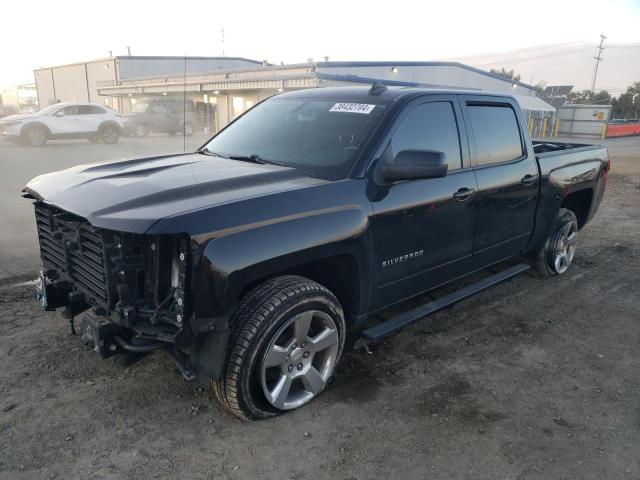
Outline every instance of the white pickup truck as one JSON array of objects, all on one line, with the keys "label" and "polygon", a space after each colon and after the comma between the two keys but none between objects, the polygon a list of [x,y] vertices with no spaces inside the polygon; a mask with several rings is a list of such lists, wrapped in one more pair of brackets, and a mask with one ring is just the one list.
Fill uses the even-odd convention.
[{"label": "white pickup truck", "polygon": [[0,137],[4,140],[22,143],[34,146],[43,146],[50,139],[84,138],[96,143],[101,142],[109,144],[117,143],[123,127],[122,120],[118,113],[106,107],[89,103],[59,103],[49,106],[34,114],[12,115],[0,119]]}]

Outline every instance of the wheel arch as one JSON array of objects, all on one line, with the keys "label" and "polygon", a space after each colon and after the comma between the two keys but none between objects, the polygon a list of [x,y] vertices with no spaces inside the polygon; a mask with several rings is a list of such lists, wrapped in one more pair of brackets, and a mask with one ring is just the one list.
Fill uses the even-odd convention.
[{"label": "wheel arch", "polygon": [[581,190],[570,192],[562,199],[561,207],[571,211],[574,213],[578,221],[579,228],[581,228],[587,223],[593,202],[594,192],[592,188],[586,188]]},{"label": "wheel arch", "polygon": [[122,130],[122,127],[116,122],[112,120],[107,120],[102,122],[99,126],[97,131],[99,132],[106,127],[109,126],[115,127],[120,134]]},{"label": "wheel arch", "polygon": [[360,289],[360,275],[357,260],[353,254],[343,253],[334,256],[315,259],[280,271],[276,271],[247,283],[239,292],[235,302],[240,301],[248,292],[257,286],[275,277],[287,275],[295,275],[307,278],[327,288],[336,296],[342,307],[348,324],[352,323],[359,313]]},{"label": "wheel arch", "polygon": [[36,121],[32,121],[23,125],[20,131],[20,135],[23,136],[27,133],[30,128],[32,128],[36,127],[44,129],[46,131],[47,135],[51,135],[51,131],[49,127],[45,124],[41,122]]},{"label": "wheel arch", "polygon": [[298,275],[314,281],[330,290],[338,299],[345,313],[345,317],[349,326],[357,323],[363,311],[367,310],[366,304],[370,296],[366,289],[368,284],[362,280],[366,267],[357,252],[344,250],[338,251],[320,247],[317,251],[294,252],[282,257],[270,258],[234,271],[228,271],[216,262],[216,256],[210,256],[216,247],[206,250],[197,271],[197,277],[194,282],[194,300],[196,308],[196,315],[205,318],[229,318],[244,296],[257,286],[273,278],[286,275]]}]

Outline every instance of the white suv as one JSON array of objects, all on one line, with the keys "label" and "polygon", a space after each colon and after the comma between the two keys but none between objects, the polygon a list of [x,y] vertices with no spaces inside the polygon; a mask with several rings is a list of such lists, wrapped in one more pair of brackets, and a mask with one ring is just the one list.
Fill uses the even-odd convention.
[{"label": "white suv", "polygon": [[88,103],[59,103],[47,107],[34,114],[12,115],[0,119],[0,138],[11,141],[17,141],[36,146],[44,146],[49,139],[85,138],[96,143],[101,141],[110,144],[117,143],[123,127],[122,121],[118,113],[106,107]]}]

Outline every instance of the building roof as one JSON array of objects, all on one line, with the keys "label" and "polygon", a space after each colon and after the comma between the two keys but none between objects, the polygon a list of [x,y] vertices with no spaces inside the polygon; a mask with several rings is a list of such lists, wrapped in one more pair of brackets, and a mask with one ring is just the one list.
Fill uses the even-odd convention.
[{"label": "building roof", "polygon": [[35,71],[79,65],[124,59],[143,60],[182,60],[186,58],[186,60],[220,60],[243,61],[256,64],[257,65],[263,65],[264,62],[242,57],[218,57],[196,56],[151,56],[122,55],[118,56],[114,56],[69,63],[56,65],[42,66],[33,70]]},{"label": "building roof", "polygon": [[315,65],[320,68],[345,67],[377,67],[382,66],[391,67],[395,66],[399,67],[408,66],[440,66],[457,67],[471,71],[530,89],[535,87],[516,80],[507,78],[503,76],[474,67],[457,62],[437,61],[330,61],[328,62],[316,62]]}]

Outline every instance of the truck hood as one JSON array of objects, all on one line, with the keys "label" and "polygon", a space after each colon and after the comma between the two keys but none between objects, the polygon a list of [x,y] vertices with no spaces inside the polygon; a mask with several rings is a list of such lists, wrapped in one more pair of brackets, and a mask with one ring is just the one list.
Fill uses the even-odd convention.
[{"label": "truck hood", "polygon": [[173,215],[277,192],[301,188],[326,182],[307,176],[293,168],[271,165],[264,165],[197,154],[183,154],[83,165],[39,176],[31,180],[23,189],[24,196],[44,202],[85,218],[93,225],[97,227],[143,234],[157,221]]}]

